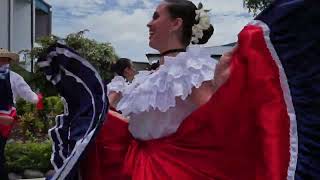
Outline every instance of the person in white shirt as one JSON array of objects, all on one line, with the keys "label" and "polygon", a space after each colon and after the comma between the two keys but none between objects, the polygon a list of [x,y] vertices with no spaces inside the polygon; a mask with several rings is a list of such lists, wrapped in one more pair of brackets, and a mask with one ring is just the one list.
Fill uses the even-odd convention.
[{"label": "person in white shirt", "polygon": [[39,99],[38,95],[34,92],[32,90],[28,84],[25,81],[22,76],[21,76],[15,72],[14,72],[10,70],[10,79],[13,98],[14,104],[20,98],[24,99],[25,100],[34,104],[37,104],[39,100]]},{"label": "person in white shirt", "polygon": [[1,179],[9,179],[5,167],[5,162],[4,151],[7,139],[13,126],[17,119],[16,112],[14,105],[18,98],[22,98],[27,101],[37,105],[37,109],[42,109],[43,107],[41,94],[37,95],[36,93],[32,91],[30,87],[20,75],[14,72],[9,69],[10,65],[9,65],[11,61],[18,61],[19,57],[17,54],[10,52],[6,49],[0,48],[0,175]]}]

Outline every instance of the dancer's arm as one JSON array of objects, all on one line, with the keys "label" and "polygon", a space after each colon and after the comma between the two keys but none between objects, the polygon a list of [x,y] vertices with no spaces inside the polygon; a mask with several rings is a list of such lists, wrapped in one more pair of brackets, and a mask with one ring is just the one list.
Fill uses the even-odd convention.
[{"label": "dancer's arm", "polygon": [[222,56],[219,61],[219,62],[216,66],[214,74],[214,78],[210,81],[203,82],[201,86],[198,88],[193,88],[192,93],[190,97],[191,100],[195,105],[200,106],[208,102],[212,95],[218,90],[220,86],[226,82],[229,77],[230,73],[230,64],[233,53],[237,47],[237,46],[232,50],[222,55]]},{"label": "dancer's arm", "polygon": [[110,92],[108,96],[109,102],[111,106],[115,108],[116,107],[118,102],[119,102],[121,98],[121,93],[119,92],[112,91],[114,92]]}]

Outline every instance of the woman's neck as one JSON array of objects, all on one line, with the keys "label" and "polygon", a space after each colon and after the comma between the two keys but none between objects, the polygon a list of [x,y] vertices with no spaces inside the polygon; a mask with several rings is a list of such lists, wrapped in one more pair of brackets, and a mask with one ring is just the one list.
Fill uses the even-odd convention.
[{"label": "woman's neck", "polygon": [[160,64],[163,64],[164,62],[164,56],[169,56],[173,57],[177,56],[180,52],[184,52],[186,51],[186,47],[185,47],[181,45],[177,46],[173,46],[169,48],[169,47],[163,49],[159,51],[160,53]]},{"label": "woman's neck", "polygon": [[[166,56],[170,56],[173,57],[177,56],[180,52],[175,52],[173,53],[167,54]],[[165,56],[160,56],[160,64],[164,64],[164,58]]]},{"label": "woman's neck", "polygon": [[163,45],[160,49],[158,49],[160,53],[161,54],[167,51],[174,49],[184,49],[186,48],[175,36],[170,38],[169,38],[167,42],[164,45],[163,43],[164,47]]},{"label": "woman's neck", "polygon": [[177,49],[170,49],[161,53],[160,56],[166,56],[170,55],[170,54],[174,56],[174,54],[181,52],[185,52],[187,50],[184,48],[179,48]]},{"label": "woman's neck", "polygon": [[159,49],[160,54],[164,53],[173,49],[183,49],[187,48],[181,45],[174,45],[176,46],[172,46],[168,47],[170,46],[161,49],[160,51]]}]

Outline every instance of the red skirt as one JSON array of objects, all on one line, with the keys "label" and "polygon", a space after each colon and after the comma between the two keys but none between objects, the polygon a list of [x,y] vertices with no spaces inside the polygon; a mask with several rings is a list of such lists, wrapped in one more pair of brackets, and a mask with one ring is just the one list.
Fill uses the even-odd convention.
[{"label": "red skirt", "polygon": [[91,147],[87,158],[82,165],[82,171],[85,179],[121,179],[130,178],[134,180],[164,180],[168,179],[189,180],[193,179],[198,180],[206,179],[229,180],[280,180],[287,179],[287,175],[290,156],[290,123],[283,92],[281,86],[278,67],[271,59],[265,43],[255,44],[260,38],[261,31],[249,29],[240,33],[239,38],[239,47],[233,56],[231,64],[231,73],[228,80],[211,98],[207,103],[197,109],[183,121],[176,133],[167,137],[155,140],[143,141],[136,140],[131,137],[126,123],[117,118],[110,115],[95,143]]},{"label": "red skirt", "polygon": [[[256,180],[285,179],[287,170],[288,156],[284,155],[275,161],[279,162],[275,166],[269,167],[278,156],[269,156],[264,153],[260,145],[260,135],[255,128],[255,124],[251,120],[250,115],[245,111],[231,110],[235,107],[228,107],[229,115],[218,111],[223,109],[225,104],[215,105],[213,99],[201,107],[184,120],[176,133],[168,137],[155,140],[141,141],[133,139],[128,131],[128,124],[125,122],[109,114],[108,118],[95,142],[90,148],[86,158],[81,164],[83,180],[131,179],[138,180],[177,179],[190,180],[194,179],[241,180]],[[242,122],[235,118],[231,118],[236,114],[248,122]],[[211,119],[222,115],[225,116],[225,119]],[[288,147],[284,147],[282,152],[288,150]],[[217,108],[217,111],[212,111],[212,107]],[[247,106],[238,107],[243,110]],[[288,154],[288,152],[282,153],[279,155]],[[282,146],[288,145],[283,142]]]},{"label": "red skirt", "polygon": [[102,180],[106,179],[117,180],[122,180],[131,179],[126,175],[122,172],[125,156],[127,152],[131,139],[130,134],[128,130],[128,123],[120,119],[113,115],[115,113],[107,113],[107,119],[105,122],[94,143],[90,145],[88,150],[87,155],[80,163],[81,173],[82,179],[87,180]]}]

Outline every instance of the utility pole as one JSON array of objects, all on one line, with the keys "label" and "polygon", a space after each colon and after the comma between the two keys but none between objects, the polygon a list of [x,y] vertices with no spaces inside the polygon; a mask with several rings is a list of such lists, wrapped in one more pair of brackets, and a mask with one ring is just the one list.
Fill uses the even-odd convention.
[{"label": "utility pole", "polygon": [[[31,0],[31,49],[33,49],[34,45],[35,29],[35,13],[34,0]],[[30,68],[31,73],[34,73],[34,61],[33,57],[29,57],[31,58],[31,70]]]}]

